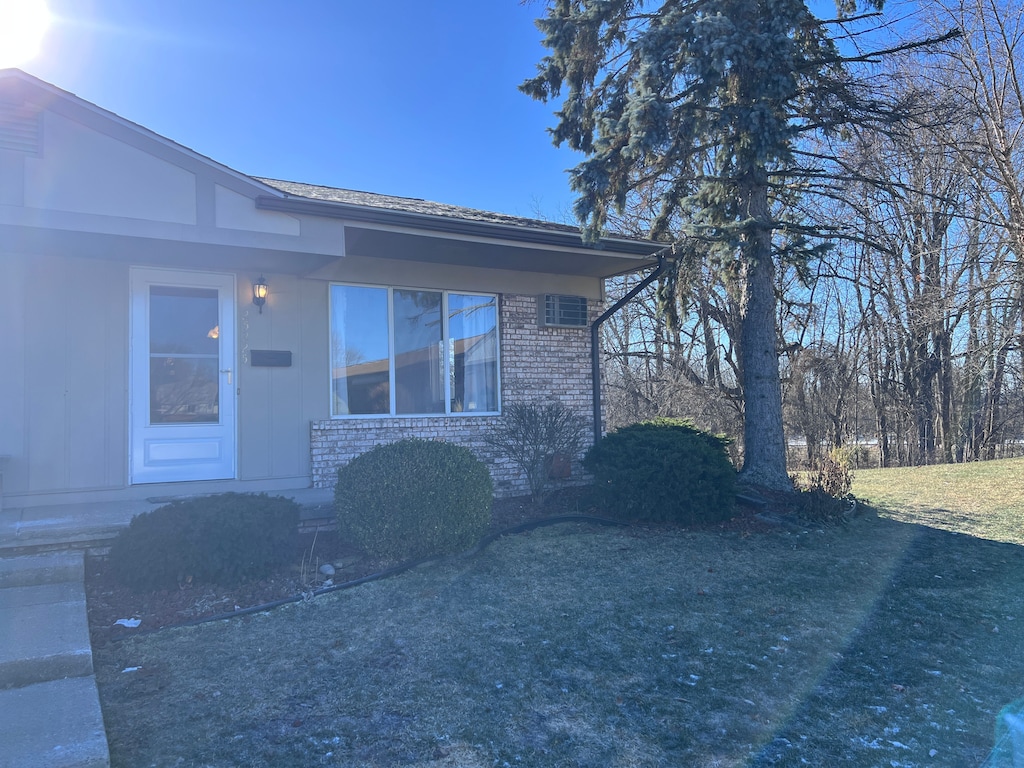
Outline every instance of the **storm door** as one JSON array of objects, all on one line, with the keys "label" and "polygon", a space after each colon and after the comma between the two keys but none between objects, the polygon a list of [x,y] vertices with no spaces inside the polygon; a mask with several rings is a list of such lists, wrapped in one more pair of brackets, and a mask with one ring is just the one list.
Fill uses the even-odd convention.
[{"label": "storm door", "polygon": [[133,269],[131,281],[131,374],[130,399],[131,427],[130,472],[132,484],[235,478],[235,471],[234,276],[228,275],[149,269]]}]

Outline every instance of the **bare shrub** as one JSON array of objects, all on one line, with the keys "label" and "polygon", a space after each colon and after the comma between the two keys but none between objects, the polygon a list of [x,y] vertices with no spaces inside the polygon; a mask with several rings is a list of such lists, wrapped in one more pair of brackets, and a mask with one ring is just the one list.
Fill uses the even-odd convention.
[{"label": "bare shrub", "polygon": [[811,482],[812,488],[817,488],[833,498],[844,498],[849,495],[852,487],[853,475],[851,468],[851,453],[848,449],[835,447],[823,458],[816,473]]},{"label": "bare shrub", "polygon": [[532,500],[539,504],[543,498],[550,482],[552,463],[556,456],[562,456],[572,459],[578,456],[582,449],[585,424],[579,415],[560,402],[555,401],[547,403],[518,403],[504,407],[502,423],[484,438],[489,445],[510,459],[521,468],[526,476]]}]

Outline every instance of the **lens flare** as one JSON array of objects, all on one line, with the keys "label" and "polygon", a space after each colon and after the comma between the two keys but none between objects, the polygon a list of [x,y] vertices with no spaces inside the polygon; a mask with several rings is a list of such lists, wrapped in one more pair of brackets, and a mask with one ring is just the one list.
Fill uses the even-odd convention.
[{"label": "lens flare", "polygon": [[45,0],[0,0],[0,68],[20,66],[32,60],[39,52],[42,40],[51,22],[51,16]]}]

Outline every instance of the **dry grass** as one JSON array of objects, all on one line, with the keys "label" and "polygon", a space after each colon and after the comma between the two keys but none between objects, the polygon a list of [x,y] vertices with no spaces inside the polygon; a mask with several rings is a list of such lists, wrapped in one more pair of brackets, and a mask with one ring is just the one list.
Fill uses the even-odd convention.
[{"label": "dry grass", "polygon": [[893,510],[896,519],[1004,542],[1024,545],[1024,458],[950,465],[857,471],[853,490],[857,496],[868,500],[880,508]]},{"label": "dry grass", "polygon": [[[845,528],[759,535],[655,529],[616,530],[564,525],[502,539],[476,557],[425,566],[401,576],[247,618],[161,632],[97,649],[98,678],[114,766],[631,766],[832,765],[876,766],[979,765],[991,748],[999,708],[1024,694],[1024,602],[1020,595],[1024,566],[1019,547],[987,535],[993,517],[1005,516],[995,529],[1012,527],[998,499],[980,504],[987,491],[952,484],[969,502],[943,497],[953,521],[925,511],[933,479],[925,479],[909,525],[898,511],[864,515]],[[855,491],[880,498],[881,481],[859,474]],[[1000,472],[970,482],[1004,486]],[[1004,462],[1006,473],[1024,471],[1024,463]]]}]

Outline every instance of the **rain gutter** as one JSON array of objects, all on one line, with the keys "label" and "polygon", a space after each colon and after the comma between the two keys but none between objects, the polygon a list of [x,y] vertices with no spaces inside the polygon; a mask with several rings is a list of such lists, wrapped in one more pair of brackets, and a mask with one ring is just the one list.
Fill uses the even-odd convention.
[{"label": "rain gutter", "polygon": [[666,262],[666,253],[675,251],[674,244],[651,255],[651,259],[657,257],[658,263],[654,270],[644,277],[642,281],[596,319],[591,326],[592,399],[593,403],[593,432],[595,445],[599,442],[603,434],[602,423],[600,347],[599,331],[601,325],[627,304],[655,280],[664,274]]}]

